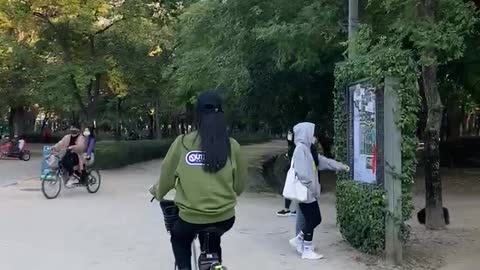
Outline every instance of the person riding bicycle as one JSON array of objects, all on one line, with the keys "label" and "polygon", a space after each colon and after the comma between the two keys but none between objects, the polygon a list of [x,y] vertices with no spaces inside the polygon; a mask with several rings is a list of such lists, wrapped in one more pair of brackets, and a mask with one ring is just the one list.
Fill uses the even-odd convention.
[{"label": "person riding bicycle", "polygon": [[10,146],[8,150],[8,154],[14,154],[19,152],[18,150],[18,146],[19,142],[18,135],[16,135],[11,139],[9,140]]},{"label": "person riding bicycle", "polygon": [[233,227],[235,220],[235,207],[237,203],[237,197],[245,190],[247,175],[247,164],[241,152],[239,143],[228,136],[226,119],[223,111],[221,97],[212,91],[208,91],[201,94],[198,98],[196,108],[198,131],[179,136],[172,144],[162,164],[160,179],[153,189],[154,195],[157,200],[161,201],[170,190],[176,189],[175,202],[179,209],[179,218],[175,223],[171,231],[171,242],[177,266],[181,270],[191,270],[191,245],[197,233],[208,228],[215,228],[218,232],[214,236],[210,236],[209,251],[215,253],[221,261],[221,236]]},{"label": "person riding bicycle", "polygon": [[92,128],[85,128],[83,132],[83,136],[86,138],[87,142],[87,149],[84,155],[84,157],[86,161],[85,166],[89,167],[93,165],[95,160],[95,155],[96,137],[94,131],[94,127],[90,127]]},{"label": "person riding bicycle", "polygon": [[[58,152],[66,150],[65,154],[61,160],[60,163],[65,170],[69,173],[69,176],[72,176],[74,172],[80,175],[80,182],[84,184],[86,177],[86,171],[84,167],[85,162],[83,154],[84,154],[87,146],[86,142],[86,138],[81,134],[78,126],[72,125],[70,129],[70,133],[65,136],[55,145],[51,148],[54,152]],[[66,185],[71,186],[75,184],[78,184],[78,180],[75,178],[70,178]]]}]

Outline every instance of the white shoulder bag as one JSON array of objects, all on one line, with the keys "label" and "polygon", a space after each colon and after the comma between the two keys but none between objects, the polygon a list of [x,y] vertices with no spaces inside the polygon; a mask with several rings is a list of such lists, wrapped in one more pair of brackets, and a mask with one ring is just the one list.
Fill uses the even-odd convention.
[{"label": "white shoulder bag", "polygon": [[302,202],[304,202],[308,200],[308,188],[301,183],[298,179],[296,172],[293,165],[293,158],[291,164],[290,168],[287,173],[285,185],[283,191],[283,197],[287,198],[288,199],[297,201]]}]

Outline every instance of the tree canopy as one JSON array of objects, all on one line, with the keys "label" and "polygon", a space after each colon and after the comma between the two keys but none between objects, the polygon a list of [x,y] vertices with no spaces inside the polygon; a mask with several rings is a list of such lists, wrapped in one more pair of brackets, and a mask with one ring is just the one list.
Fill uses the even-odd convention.
[{"label": "tree canopy", "polygon": [[[233,130],[282,132],[296,122],[308,119],[315,122],[323,132],[332,134],[334,72],[336,63],[345,60],[347,5],[346,1],[324,0],[273,1],[239,0],[218,1],[214,0],[167,1],[149,0],[132,1],[124,0],[35,0],[0,0],[0,87],[2,110],[1,115],[13,125],[18,116],[33,110],[34,105],[38,106],[37,114],[51,115],[56,121],[96,123],[113,132],[119,133],[130,125],[134,128],[138,125],[159,131],[161,127],[175,126],[192,122],[192,105],[198,92],[208,89],[221,89],[227,101],[227,113]],[[435,50],[435,60],[440,65],[442,97],[448,101],[453,92],[459,104],[468,103],[466,110],[474,110],[479,100],[479,76],[477,66],[478,35],[470,35],[478,26],[472,18],[477,17],[471,1],[441,0],[440,23],[433,25],[415,19],[418,15],[413,1],[370,1],[363,2],[361,21],[370,28],[361,31],[368,34],[369,43],[359,50],[367,51],[375,44],[383,44],[411,51],[412,61],[426,62],[433,60],[420,52],[427,49]]]}]

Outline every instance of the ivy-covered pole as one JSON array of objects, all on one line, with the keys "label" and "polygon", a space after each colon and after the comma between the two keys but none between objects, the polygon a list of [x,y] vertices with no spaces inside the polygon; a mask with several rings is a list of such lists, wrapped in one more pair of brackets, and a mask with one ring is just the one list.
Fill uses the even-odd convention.
[{"label": "ivy-covered pole", "polygon": [[359,5],[358,0],[349,0],[349,8],[348,29],[348,37],[349,43],[348,54],[349,58],[353,58],[355,54],[355,50],[353,44],[353,40],[358,29],[359,14],[358,9]]},{"label": "ivy-covered pole", "polygon": [[402,167],[402,133],[401,128],[397,125],[401,116],[401,107],[399,97],[395,90],[400,84],[398,79],[390,77],[386,77],[384,87],[384,143],[383,147],[384,153],[384,185],[386,193],[386,201],[387,212],[385,220],[385,251],[387,260],[393,264],[398,265],[402,263],[403,257],[403,245],[401,237],[401,228],[403,220],[402,213],[402,183],[401,179]]}]

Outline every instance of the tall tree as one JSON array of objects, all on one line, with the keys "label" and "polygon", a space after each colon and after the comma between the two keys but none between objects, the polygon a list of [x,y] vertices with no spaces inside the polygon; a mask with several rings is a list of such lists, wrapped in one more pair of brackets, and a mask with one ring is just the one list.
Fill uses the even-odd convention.
[{"label": "tall tree", "polygon": [[399,49],[408,52],[411,56],[412,67],[419,71],[419,85],[425,96],[428,110],[428,118],[425,132],[426,136],[426,159],[425,166],[426,174],[425,178],[426,186],[426,226],[431,229],[442,229],[445,225],[445,220],[443,216],[442,190],[440,174],[439,148],[441,127],[443,112],[443,106],[439,89],[439,83],[445,78],[439,78],[439,68],[461,58],[466,50],[466,39],[473,34],[478,17],[472,1],[444,0],[390,0],[386,1],[370,0],[366,8],[365,22],[371,25],[369,37],[382,41],[387,40],[391,49]]}]

